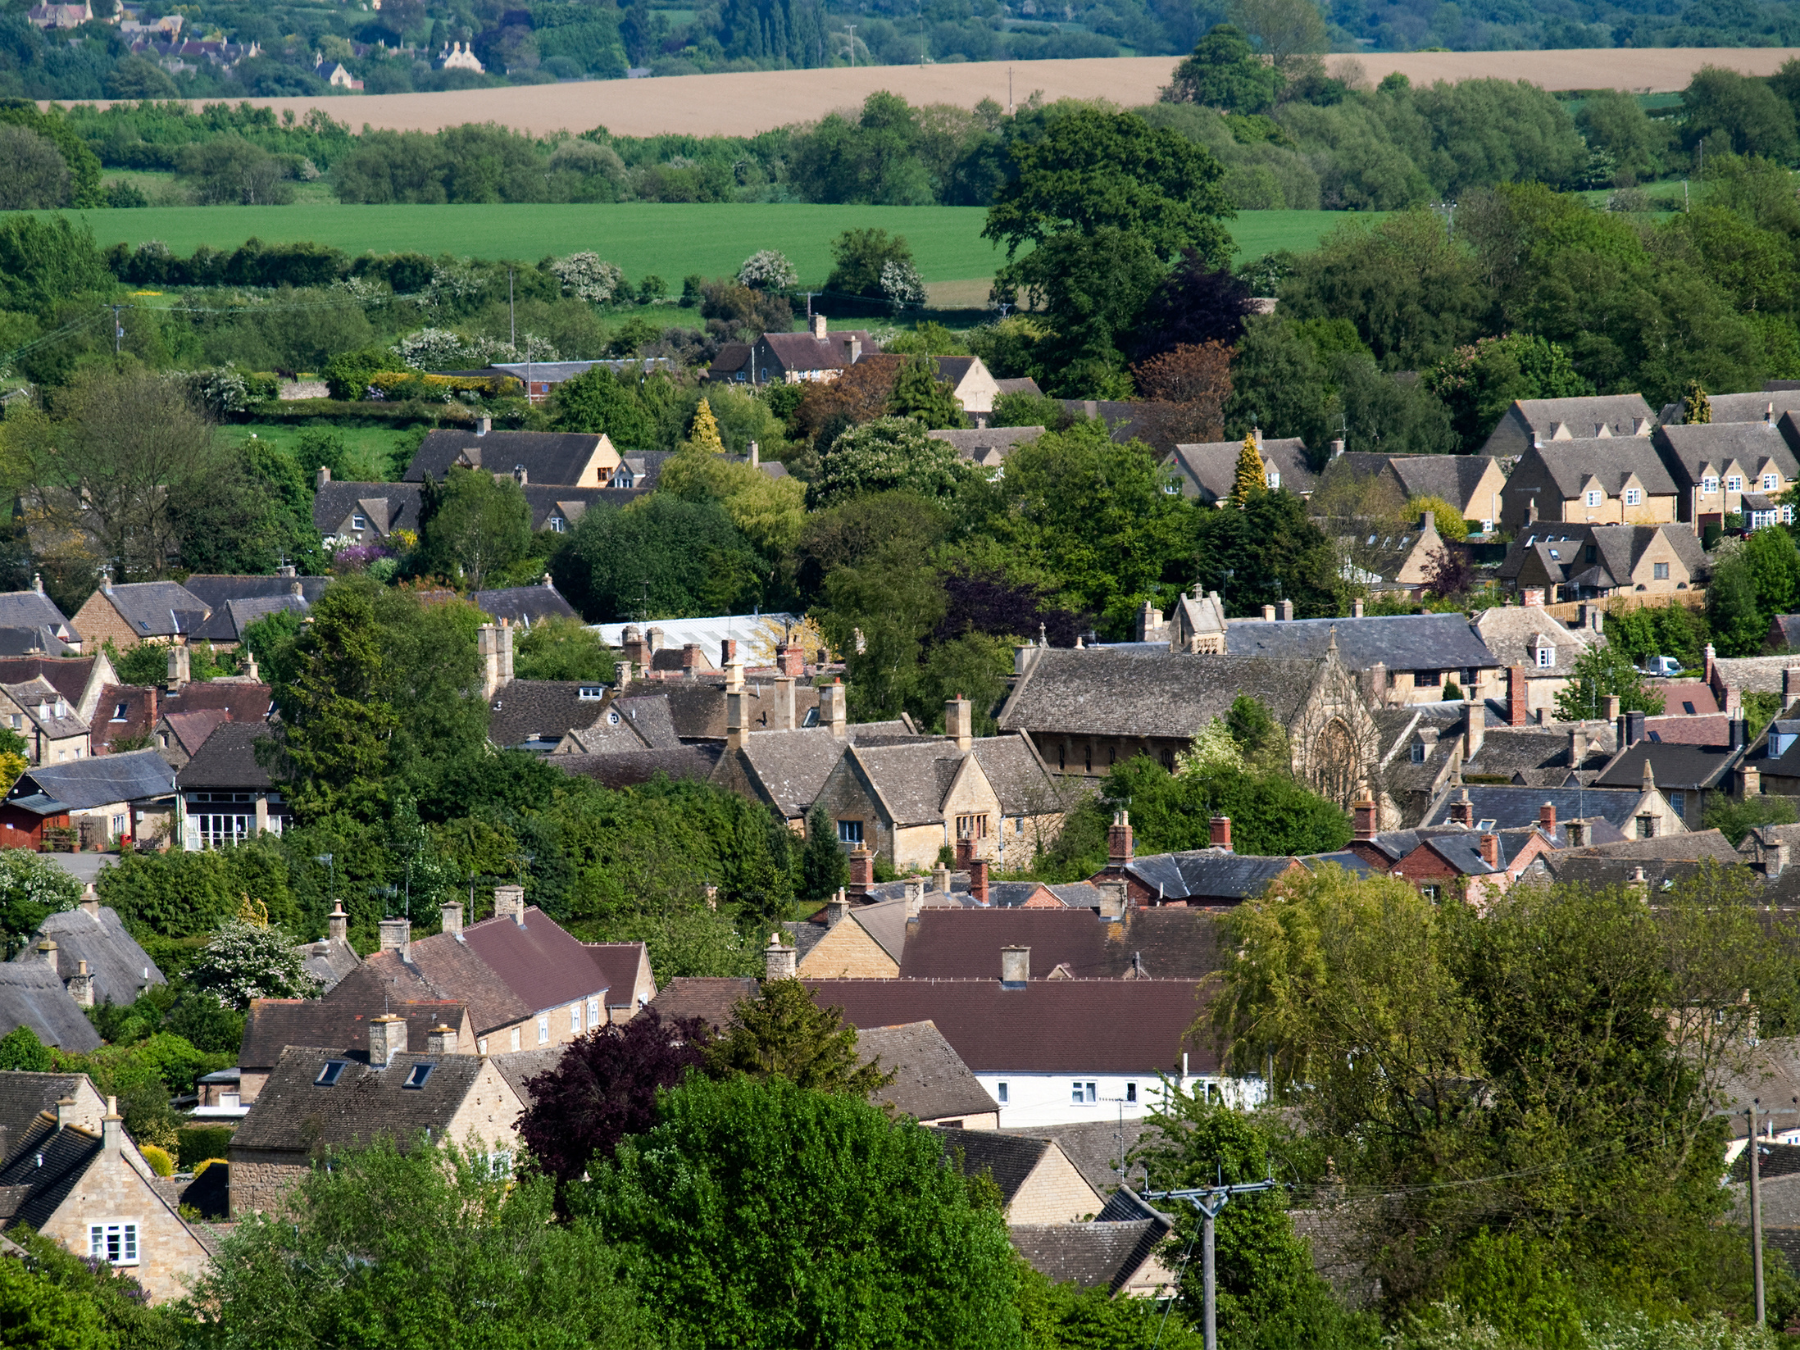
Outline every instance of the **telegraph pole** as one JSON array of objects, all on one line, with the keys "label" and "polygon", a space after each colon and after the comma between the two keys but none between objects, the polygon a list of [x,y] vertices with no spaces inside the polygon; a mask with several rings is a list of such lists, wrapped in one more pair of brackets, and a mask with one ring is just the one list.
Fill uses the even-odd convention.
[{"label": "telegraph pole", "polygon": [[1208,1187],[1143,1193],[1144,1199],[1172,1199],[1189,1201],[1203,1218],[1202,1250],[1203,1254],[1204,1325],[1204,1341],[1206,1350],[1217,1350],[1215,1275],[1215,1220],[1233,1195],[1253,1193],[1272,1189],[1278,1184],[1271,1178],[1255,1183],[1241,1183]]}]

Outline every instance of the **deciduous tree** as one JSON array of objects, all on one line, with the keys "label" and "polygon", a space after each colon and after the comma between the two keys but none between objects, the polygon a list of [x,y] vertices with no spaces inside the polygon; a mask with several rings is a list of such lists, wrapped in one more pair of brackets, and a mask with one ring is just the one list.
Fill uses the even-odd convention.
[{"label": "deciduous tree", "polygon": [[842,1009],[818,1006],[810,989],[798,979],[765,982],[760,998],[746,998],[735,1006],[724,1034],[706,1049],[708,1065],[716,1073],[739,1073],[762,1079],[781,1078],[805,1089],[863,1097],[893,1081],[893,1072],[884,1072],[877,1060],[860,1065],[856,1051],[856,1030],[842,1025]]}]

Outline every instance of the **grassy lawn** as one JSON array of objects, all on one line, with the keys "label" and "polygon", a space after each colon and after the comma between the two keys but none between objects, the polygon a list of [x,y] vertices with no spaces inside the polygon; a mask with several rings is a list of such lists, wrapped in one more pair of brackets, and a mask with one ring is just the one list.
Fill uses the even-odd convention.
[{"label": "grassy lawn", "polygon": [[[281,207],[158,207],[68,213],[86,221],[100,246],[159,240],[183,255],[201,244],[227,250],[254,236],[268,242],[313,241],[354,253],[416,250],[482,258],[531,260],[589,249],[622,266],[630,278],[656,273],[674,288],[691,272],[711,277],[734,272],[746,256],[764,247],[787,252],[805,282],[817,286],[831,269],[830,241],[846,228],[880,227],[907,237],[925,279],[932,282],[988,278],[1003,255],[979,237],[986,216],[983,208],[722,204],[351,206],[312,203]],[[1280,248],[1307,251],[1333,225],[1351,217],[1331,212],[1245,212],[1231,225],[1241,258],[1253,258]]]},{"label": "grassy lawn", "polygon": [[[282,423],[259,420],[227,427],[225,432],[234,439],[254,437],[273,445],[299,460],[298,444],[305,430],[327,431],[343,439],[351,455],[353,467],[360,463],[358,478],[369,481],[382,481],[404,469],[421,436],[418,430],[406,431],[388,427],[327,424],[316,421],[304,423]],[[310,475],[317,466],[303,464],[302,469]]]}]

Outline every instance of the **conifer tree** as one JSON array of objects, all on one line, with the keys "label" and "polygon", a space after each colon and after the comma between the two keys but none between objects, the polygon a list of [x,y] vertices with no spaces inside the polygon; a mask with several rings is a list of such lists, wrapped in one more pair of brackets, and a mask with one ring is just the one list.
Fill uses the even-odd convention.
[{"label": "conifer tree", "polygon": [[1234,503],[1240,507],[1267,491],[1267,473],[1253,433],[1246,435],[1237,461],[1231,497]]},{"label": "conifer tree", "polygon": [[1682,419],[1685,424],[1690,425],[1710,424],[1712,420],[1712,410],[1709,397],[1698,381],[1690,380],[1687,385],[1682,398]]},{"label": "conifer tree", "polygon": [[716,454],[724,454],[725,450],[716,419],[707,400],[703,397],[699,402],[694,416],[687,445],[694,450]]}]

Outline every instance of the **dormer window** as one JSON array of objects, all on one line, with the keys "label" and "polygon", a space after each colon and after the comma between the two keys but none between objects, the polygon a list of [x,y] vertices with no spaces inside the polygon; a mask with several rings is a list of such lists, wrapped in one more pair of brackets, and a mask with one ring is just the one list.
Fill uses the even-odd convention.
[{"label": "dormer window", "polygon": [[1266,483],[1269,490],[1274,491],[1279,489],[1281,485],[1281,475],[1278,469],[1271,468],[1266,471]]},{"label": "dormer window", "polygon": [[1625,505],[1630,506],[1636,506],[1641,505],[1643,498],[1642,490],[1638,488],[1628,488],[1625,492]]},{"label": "dormer window", "polygon": [[[604,698],[605,687],[600,685],[583,685],[578,688],[578,701],[590,701]],[[616,714],[611,720],[616,725],[617,719]]]},{"label": "dormer window", "polygon": [[1761,482],[1763,491],[1770,492],[1778,490],[1779,484],[1778,474],[1770,472],[1763,475]]},{"label": "dormer window", "polygon": [[1716,494],[1719,488],[1719,480],[1717,476],[1708,475],[1702,479],[1701,490],[1704,495]]},{"label": "dormer window", "polygon": [[351,521],[353,529],[360,532],[367,528],[367,520],[366,516],[360,513],[353,513]]},{"label": "dormer window", "polygon": [[1411,747],[1411,762],[1415,764],[1421,764],[1425,762],[1426,756],[1426,747],[1422,741],[1414,741]]},{"label": "dormer window", "polygon": [[567,522],[559,513],[551,517],[549,521],[549,527],[551,531],[560,534],[565,532],[567,528]]},{"label": "dormer window", "polygon": [[1728,491],[1733,492],[1742,492],[1744,481],[1741,475],[1731,475],[1726,480],[1726,486]]},{"label": "dormer window", "polygon": [[1536,649],[1536,666],[1541,669],[1549,669],[1555,666],[1555,648],[1548,644],[1541,644]]},{"label": "dormer window", "polygon": [[116,705],[115,712],[111,720],[117,722],[128,720],[128,703],[121,702]]}]

